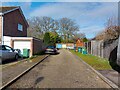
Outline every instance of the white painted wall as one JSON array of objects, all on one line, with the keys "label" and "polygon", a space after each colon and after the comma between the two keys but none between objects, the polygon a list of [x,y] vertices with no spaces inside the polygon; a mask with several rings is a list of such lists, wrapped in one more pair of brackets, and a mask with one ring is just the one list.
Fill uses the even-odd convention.
[{"label": "white painted wall", "polygon": [[67,48],[66,44],[62,44],[62,48]]},{"label": "white painted wall", "polygon": [[4,36],[3,40],[3,44],[6,45],[10,46],[11,37],[8,36]]},{"label": "white painted wall", "polygon": [[31,43],[30,40],[28,41],[14,41],[14,49],[20,49],[22,54],[23,54],[23,49],[25,48],[30,49],[31,45],[30,47]]}]

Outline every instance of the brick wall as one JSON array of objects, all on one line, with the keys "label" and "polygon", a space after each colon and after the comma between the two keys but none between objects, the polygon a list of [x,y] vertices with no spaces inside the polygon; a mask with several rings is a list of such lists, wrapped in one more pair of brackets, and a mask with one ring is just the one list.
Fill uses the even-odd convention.
[{"label": "brick wall", "polygon": [[[16,10],[4,15],[4,20],[3,24],[4,30],[4,36],[20,37],[26,37],[27,35],[27,26],[24,20],[24,19],[20,13],[20,12],[18,9]],[[22,24],[23,26],[23,31],[19,31],[18,28],[18,23]]]},{"label": "brick wall", "polygon": [[35,38],[33,38],[33,54],[35,54],[40,53],[43,49],[42,44],[43,46],[43,41]]}]

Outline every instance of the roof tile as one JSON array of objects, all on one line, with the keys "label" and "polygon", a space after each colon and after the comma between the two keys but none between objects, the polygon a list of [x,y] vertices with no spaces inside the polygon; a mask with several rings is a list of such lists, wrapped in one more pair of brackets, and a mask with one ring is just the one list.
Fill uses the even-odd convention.
[{"label": "roof tile", "polygon": [[13,9],[18,8],[18,6],[3,6],[1,7],[0,8],[0,13],[4,13]]}]

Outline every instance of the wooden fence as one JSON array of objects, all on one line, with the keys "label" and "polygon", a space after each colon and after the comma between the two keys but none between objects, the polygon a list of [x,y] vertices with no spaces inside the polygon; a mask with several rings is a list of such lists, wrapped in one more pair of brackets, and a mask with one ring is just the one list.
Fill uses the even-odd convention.
[{"label": "wooden fence", "polygon": [[[93,55],[98,56],[100,57],[109,59],[111,53],[118,45],[118,38],[117,40],[113,40],[110,44],[109,41],[103,42],[105,41],[96,41],[94,40],[86,43],[86,48],[88,53]],[[113,53],[116,55],[117,55],[117,53]]]},{"label": "wooden fence", "polygon": [[119,37],[119,41],[118,46],[117,59],[117,63],[120,67],[120,35]]}]

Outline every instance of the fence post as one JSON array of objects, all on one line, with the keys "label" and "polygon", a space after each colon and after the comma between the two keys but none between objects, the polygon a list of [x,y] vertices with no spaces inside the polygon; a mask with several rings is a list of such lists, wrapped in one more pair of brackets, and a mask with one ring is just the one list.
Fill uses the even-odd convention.
[{"label": "fence post", "polygon": [[92,40],[91,43],[91,54],[93,54],[92,51]]},{"label": "fence post", "polygon": [[101,53],[103,59],[103,42],[102,40],[101,47]]},{"label": "fence post", "polygon": [[88,47],[89,49],[88,45],[88,41],[87,44],[87,54],[88,52]]}]

